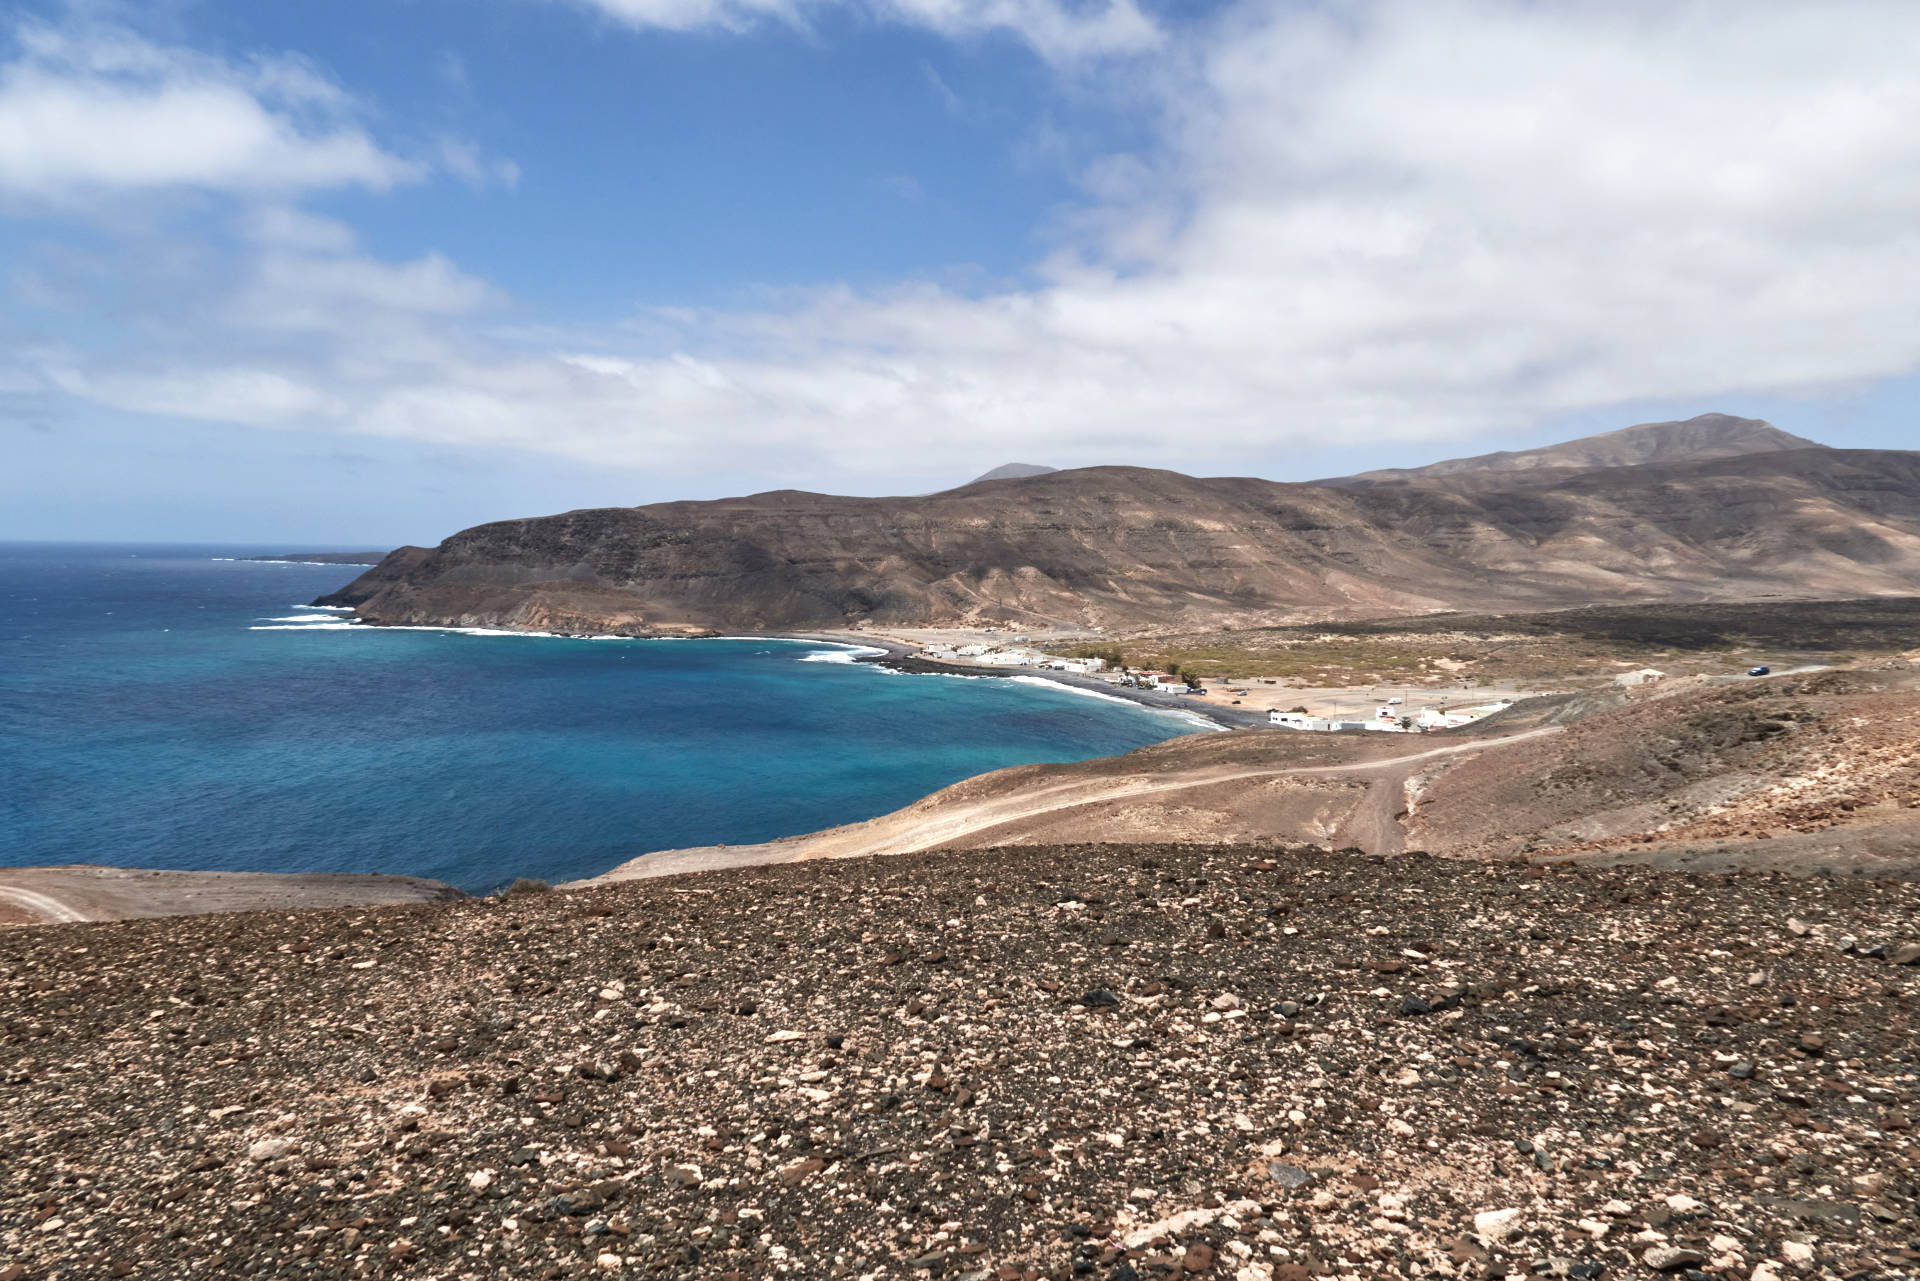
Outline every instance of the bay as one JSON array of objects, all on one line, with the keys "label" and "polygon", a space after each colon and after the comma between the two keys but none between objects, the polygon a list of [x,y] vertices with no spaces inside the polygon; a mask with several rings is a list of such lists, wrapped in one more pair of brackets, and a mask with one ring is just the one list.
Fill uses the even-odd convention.
[{"label": "bay", "polygon": [[590,640],[348,626],[302,604],[351,580],[357,566],[258,563],[234,558],[287,550],[250,547],[0,544],[0,864],[78,863],[244,871],[371,871],[428,876],[479,892],[521,875],[556,881],[586,876],[653,849],[760,842],[878,815],[973,774],[1012,765],[1115,754],[1199,728],[1192,720],[1020,682],[890,674],[821,644],[757,640]]}]

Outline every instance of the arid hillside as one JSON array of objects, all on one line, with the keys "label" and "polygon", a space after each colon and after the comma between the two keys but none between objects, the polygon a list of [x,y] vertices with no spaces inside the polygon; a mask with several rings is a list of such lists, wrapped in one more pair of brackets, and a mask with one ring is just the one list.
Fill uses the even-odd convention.
[{"label": "arid hillside", "polygon": [[[1135,665],[1165,669],[1170,663],[1203,675],[1322,686],[1456,681],[1521,682],[1549,688],[1605,682],[1630,669],[1651,667],[1671,676],[1738,672],[1759,663],[1781,670],[1809,665],[1832,666],[1895,657],[1920,648],[1920,598],[1888,596],[1846,600],[1748,600],[1715,603],[1603,605],[1529,613],[1456,613],[1315,623],[1288,627],[1179,633],[1162,630],[1137,638],[1124,638],[1124,656]],[[1283,698],[1284,688],[1266,692]]]},{"label": "arid hillside", "polygon": [[476,526],[431,549],[403,548],[322,604],[351,606],[372,623],[478,625],[570,631],[795,630],[859,624],[946,625],[1004,621],[1030,626],[1208,629],[1439,611],[1537,609],[1588,603],[1914,594],[1920,587],[1920,453],[1810,448],[1572,472],[1552,468],[1504,473],[1498,482],[1336,487],[1104,467],[985,482],[922,498],[850,498],[784,491],[726,500],[585,511]]},{"label": "arid hillside", "polygon": [[433,905],[34,927],[0,934],[0,1272],[16,1278],[615,1278],[1307,1281],[1314,1277],[1903,1277],[1918,1264],[1920,892],[1867,878],[1699,877],[1652,870],[1365,858],[1296,847],[1125,844],[819,863]]},{"label": "arid hillside", "polygon": [[1499,452],[1439,462],[1420,467],[1376,470],[1323,483],[1340,484],[1403,482],[1427,483],[1456,481],[1470,473],[1580,470],[1662,463],[1689,462],[1767,452],[1821,447],[1818,443],[1781,430],[1766,421],[1706,413],[1689,420],[1638,425],[1541,448]]},{"label": "arid hillside", "polygon": [[1834,671],[1736,681],[1689,679],[1630,692],[1618,688],[1524,701],[1470,729],[1419,735],[1303,733],[1282,728],[1189,736],[1116,757],[1063,765],[1026,766],[971,778],[902,810],[861,823],[759,845],[661,852],[623,863],[608,880],[707,868],[933,850],[1073,842],[1229,842],[1282,839],[1389,854],[1412,850],[1457,857],[1497,859],[1603,858],[1920,877],[1920,671],[1904,662],[1880,671]]}]

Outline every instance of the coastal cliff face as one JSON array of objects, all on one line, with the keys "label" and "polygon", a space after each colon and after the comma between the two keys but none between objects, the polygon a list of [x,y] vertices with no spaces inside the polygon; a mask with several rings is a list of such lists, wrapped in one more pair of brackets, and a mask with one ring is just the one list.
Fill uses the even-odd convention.
[{"label": "coastal cliff face", "polygon": [[353,606],[368,622],[640,633],[988,622],[1131,628],[1160,625],[1217,627],[1441,610],[1555,607],[1597,600],[1737,600],[1753,596],[1832,597],[1914,592],[1920,585],[1920,453],[1815,448],[1626,467],[1479,472],[1356,487],[1195,478],[1165,471],[1110,466],[974,484],[923,498],[854,498],[781,491],[733,499],[583,511],[475,526],[431,549],[403,548],[322,604]]}]

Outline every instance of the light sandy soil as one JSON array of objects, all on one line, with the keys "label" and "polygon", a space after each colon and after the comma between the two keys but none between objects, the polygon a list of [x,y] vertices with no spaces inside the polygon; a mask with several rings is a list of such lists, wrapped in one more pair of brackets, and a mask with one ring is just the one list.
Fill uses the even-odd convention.
[{"label": "light sandy soil", "polygon": [[1420,709],[1444,706],[1459,709],[1493,704],[1502,699],[1515,701],[1543,693],[1565,692],[1521,686],[1515,683],[1430,685],[1414,684],[1387,684],[1364,686],[1304,687],[1263,680],[1229,682],[1210,679],[1203,681],[1209,704],[1230,705],[1237,697],[1245,707],[1286,710],[1305,705],[1310,715],[1326,718],[1373,720],[1378,708],[1397,696],[1403,701],[1396,710],[1406,715],[1416,715]]},{"label": "light sandy soil", "polygon": [[[1204,695],[1186,696],[1196,700],[1192,707],[1224,711],[1235,708],[1262,715],[1269,710],[1305,706],[1313,716],[1372,719],[1378,708],[1397,696],[1406,715],[1416,714],[1422,707],[1469,707],[1563,691],[1534,683],[1500,682],[1403,683],[1312,687],[1265,679],[1227,681],[1210,678],[1202,680]],[[1079,644],[1105,640],[1098,633],[1064,630],[905,629],[892,627],[809,634],[847,644],[900,645],[917,652],[931,645],[960,646],[980,644],[1031,649],[1062,654]],[[1004,673],[1009,669],[980,665],[983,672]],[[954,659],[955,666],[970,666],[967,659]],[[1085,679],[1065,683],[1094,686]]]},{"label": "light sandy soil", "polygon": [[[1381,743],[1383,753],[1325,765],[1288,764],[1284,750],[1268,765],[1195,764],[1190,768],[1156,769],[1139,753],[1105,762],[1111,772],[1092,779],[1080,768],[1023,767],[966,781],[897,812],[859,823],[757,845],[700,847],[647,854],[579,884],[592,884],[718,868],[1019,843],[1049,843],[1070,827],[1081,841],[1160,838],[1174,833],[1151,831],[1157,822],[1181,828],[1178,839],[1244,838],[1251,833],[1270,834],[1278,825],[1303,826],[1327,844],[1358,847],[1372,853],[1401,852],[1400,823],[1408,781],[1424,764],[1559,732],[1553,725],[1512,734],[1433,743],[1433,739],[1387,735],[1343,736],[1354,749]],[[1299,736],[1287,731],[1253,732],[1283,750],[1296,738],[1330,739],[1335,736]],[[1270,796],[1258,785],[1270,782],[1310,784]],[[1123,766],[1137,758],[1137,771]]]},{"label": "light sandy soil", "polygon": [[0,868],[0,925],[103,921],[248,910],[367,906],[427,902],[464,896],[441,882],[421,878],[364,874],[287,874],[177,871],[74,865],[55,867]]}]

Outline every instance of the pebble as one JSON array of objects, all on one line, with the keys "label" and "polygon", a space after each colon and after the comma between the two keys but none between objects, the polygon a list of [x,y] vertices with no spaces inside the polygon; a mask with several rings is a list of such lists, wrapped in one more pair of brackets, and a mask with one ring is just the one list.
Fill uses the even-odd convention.
[{"label": "pebble", "polygon": [[1651,1269],[1664,1272],[1696,1267],[1707,1262],[1707,1256],[1699,1251],[1683,1247],[1668,1245],[1656,1245],[1648,1248],[1642,1256],[1644,1263]]}]

